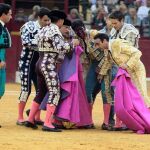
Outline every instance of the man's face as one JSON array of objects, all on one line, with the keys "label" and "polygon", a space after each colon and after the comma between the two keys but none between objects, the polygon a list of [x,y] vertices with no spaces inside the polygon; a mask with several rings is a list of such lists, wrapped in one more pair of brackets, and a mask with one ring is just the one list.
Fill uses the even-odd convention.
[{"label": "man's face", "polygon": [[110,29],[112,28],[112,24],[109,18],[107,18],[106,21],[107,28]]},{"label": "man's face", "polygon": [[78,36],[83,39],[87,38],[86,37],[86,31],[85,27],[79,26],[81,27],[78,27],[75,31],[75,32],[77,35]]},{"label": "man's face", "polygon": [[112,26],[113,27],[117,30],[120,30],[123,24],[123,20],[120,21],[116,19],[110,19]]},{"label": "man's face", "polygon": [[46,26],[50,24],[50,20],[48,16],[46,15],[45,14],[42,18],[38,17],[39,21],[39,22],[41,26],[42,27]]},{"label": "man's face", "polygon": [[7,14],[3,13],[2,16],[1,16],[4,22],[4,23],[8,23],[10,20],[11,18],[12,20],[12,11],[10,9],[9,12]]},{"label": "man's face", "polygon": [[60,29],[61,32],[64,37],[69,38],[69,36],[71,28],[69,26],[63,25]]},{"label": "man's face", "polygon": [[59,19],[57,23],[57,26],[60,28],[63,26],[64,20],[65,19]]},{"label": "man's face", "polygon": [[108,49],[108,42],[105,38],[103,41],[103,42],[99,39],[95,39],[94,42],[94,48],[97,49],[99,48],[103,50],[106,49]]},{"label": "man's face", "polygon": [[129,13],[131,16],[132,17],[136,16],[137,12],[136,14],[136,9],[134,8],[130,8],[129,11]]},{"label": "man's face", "polygon": [[77,17],[77,16],[76,12],[72,11],[70,14],[72,19],[76,19]]}]

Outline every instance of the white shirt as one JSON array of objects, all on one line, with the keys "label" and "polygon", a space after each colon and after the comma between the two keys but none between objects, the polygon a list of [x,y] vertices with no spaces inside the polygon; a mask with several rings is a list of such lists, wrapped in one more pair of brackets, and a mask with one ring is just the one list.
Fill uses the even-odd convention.
[{"label": "white shirt", "polygon": [[137,16],[142,20],[144,20],[142,19],[148,16],[148,13],[150,9],[146,6],[140,6],[137,12]]},{"label": "white shirt", "polygon": [[2,25],[3,27],[5,24],[1,19],[0,21],[0,22]]}]

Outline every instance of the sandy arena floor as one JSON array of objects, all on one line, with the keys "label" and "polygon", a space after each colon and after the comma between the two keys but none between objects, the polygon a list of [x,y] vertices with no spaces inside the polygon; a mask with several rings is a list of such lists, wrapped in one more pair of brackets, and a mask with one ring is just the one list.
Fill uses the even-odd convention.
[{"label": "sandy arena floor", "polygon": [[[22,127],[16,125],[17,111],[17,99],[19,95],[20,86],[17,84],[7,84],[5,96],[2,98],[0,106],[0,123],[2,127],[0,130],[0,150],[150,150],[150,135],[138,135],[130,131],[120,132],[114,132],[102,131],[100,128],[102,121],[103,116],[102,111],[101,96],[98,97],[94,106],[94,112],[93,112],[96,129],[87,130],[83,129],[66,130],[60,133],[50,133],[41,131],[41,127],[37,130],[33,130]],[[34,93],[32,93],[26,108],[29,108],[32,98],[34,97]],[[150,92],[150,82],[148,88]],[[44,116],[44,112],[42,115]]]}]

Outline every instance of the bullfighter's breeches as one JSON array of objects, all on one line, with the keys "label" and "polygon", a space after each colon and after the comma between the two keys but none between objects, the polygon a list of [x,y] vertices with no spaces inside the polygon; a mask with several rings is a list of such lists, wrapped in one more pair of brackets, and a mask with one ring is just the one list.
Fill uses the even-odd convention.
[{"label": "bullfighter's breeches", "polygon": [[57,105],[59,101],[60,97],[60,87],[58,75],[56,71],[56,65],[57,53],[48,53],[40,52],[40,57],[37,63],[36,68],[38,84],[38,89],[37,94],[34,100],[35,101],[40,104],[44,98],[48,90],[49,95],[48,98],[48,104],[50,104]]},{"label": "bullfighter's breeches", "polygon": [[31,88],[32,82],[33,82],[36,92],[37,90],[37,75],[35,71],[36,64],[39,58],[39,53],[36,51],[30,50],[26,48],[26,49],[23,50],[21,56],[19,63],[19,67],[21,83],[21,91],[20,95],[19,100],[22,101],[26,102],[31,92]]}]

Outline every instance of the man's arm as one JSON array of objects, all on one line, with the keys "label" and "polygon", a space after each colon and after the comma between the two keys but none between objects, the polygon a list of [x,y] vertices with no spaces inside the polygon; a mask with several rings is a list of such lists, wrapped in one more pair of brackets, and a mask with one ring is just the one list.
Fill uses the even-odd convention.
[{"label": "man's arm", "polygon": [[28,22],[22,26],[20,30],[21,35],[22,45],[29,48],[33,47],[37,47],[37,41],[36,43],[36,45],[34,41],[36,41],[35,37],[36,32],[37,32],[35,25],[33,22]]},{"label": "man's arm", "polygon": [[131,45],[137,48],[138,48],[138,35],[134,34],[136,33],[131,32],[129,33],[128,33],[125,39],[129,42],[131,43]]},{"label": "man's arm", "polygon": [[99,75],[103,75],[101,76],[106,75],[107,75],[108,70],[111,68],[113,60],[112,61],[108,50],[105,50],[104,52],[104,56],[102,60],[100,62],[98,66],[100,68]]},{"label": "man's arm", "polygon": [[26,46],[30,46],[31,44],[30,39],[30,35],[29,31],[26,26],[25,24],[20,30],[21,34],[22,45]]},{"label": "man's arm", "polygon": [[70,47],[71,48],[69,43],[64,40],[60,35],[54,35],[53,40],[52,38],[54,48],[57,50],[58,50],[58,52],[68,53],[66,52],[70,51]]}]

